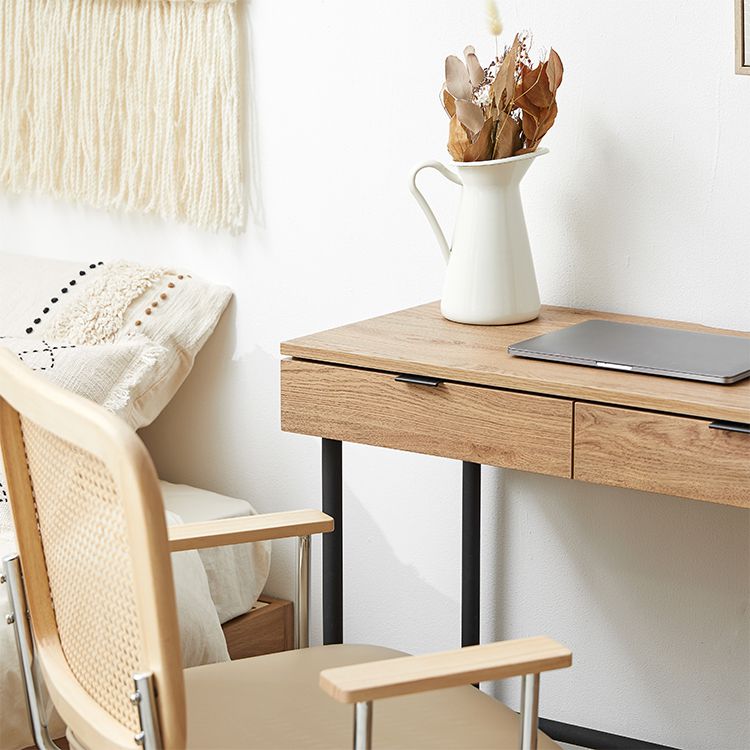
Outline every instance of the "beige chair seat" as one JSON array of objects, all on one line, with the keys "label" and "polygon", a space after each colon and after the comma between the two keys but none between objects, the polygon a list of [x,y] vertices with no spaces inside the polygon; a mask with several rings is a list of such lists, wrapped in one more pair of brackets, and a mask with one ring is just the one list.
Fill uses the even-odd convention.
[{"label": "beige chair seat", "polygon": [[[309,748],[350,750],[352,746],[352,707],[335,702],[318,687],[319,674],[322,669],[403,656],[403,652],[369,645],[338,645],[317,647],[192,668],[185,671],[189,750],[305,750]],[[379,700],[374,705],[373,750],[461,749],[516,750],[519,741],[517,714],[499,702],[472,687],[459,687],[402,697]],[[540,732],[539,750],[552,750],[559,747]]]}]

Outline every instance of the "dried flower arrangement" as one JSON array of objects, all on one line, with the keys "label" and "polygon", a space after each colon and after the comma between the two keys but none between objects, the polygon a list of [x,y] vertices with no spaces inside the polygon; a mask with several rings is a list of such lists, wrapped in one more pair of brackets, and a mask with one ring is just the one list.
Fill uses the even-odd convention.
[{"label": "dried flower arrangement", "polygon": [[533,152],[554,123],[557,113],[556,93],[562,81],[563,71],[562,60],[552,48],[547,59],[534,66],[530,54],[530,35],[526,32],[516,35],[513,42],[501,55],[497,54],[497,39],[502,32],[502,26],[495,2],[488,0],[488,20],[490,31],[496,39],[496,56],[485,69],[479,62],[474,47],[468,45],[464,51],[464,61],[452,55],[445,60],[445,81],[441,92],[444,108],[450,118],[448,150],[455,161],[468,162],[503,158]]}]

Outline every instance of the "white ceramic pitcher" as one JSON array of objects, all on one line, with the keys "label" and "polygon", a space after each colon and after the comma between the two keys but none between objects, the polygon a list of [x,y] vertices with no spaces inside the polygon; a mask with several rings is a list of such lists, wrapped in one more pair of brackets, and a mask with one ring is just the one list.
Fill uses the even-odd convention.
[{"label": "white ceramic pitcher", "polygon": [[[454,162],[458,175],[436,160],[415,167],[410,180],[411,191],[422,208],[434,232],[448,265],[441,304],[441,313],[449,320],[467,324],[492,325],[520,323],[537,318],[540,308],[540,299],[518,185],[535,157],[548,153],[548,149],[538,149],[532,153],[497,160],[474,162]],[[452,244],[448,244],[431,208],[416,185],[416,177],[421,170],[429,167],[435,169],[448,179],[463,187]]]}]

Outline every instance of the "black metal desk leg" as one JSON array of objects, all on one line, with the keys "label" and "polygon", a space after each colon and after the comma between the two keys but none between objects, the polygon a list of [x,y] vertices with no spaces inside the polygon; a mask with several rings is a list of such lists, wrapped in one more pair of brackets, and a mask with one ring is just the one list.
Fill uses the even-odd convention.
[{"label": "black metal desk leg", "polygon": [[322,510],[335,519],[335,531],[323,535],[323,639],[325,645],[343,643],[343,493],[342,442],[323,438],[322,443]]},{"label": "black metal desk leg", "polygon": [[463,462],[462,507],[462,612],[461,629],[462,647],[479,644],[480,554],[480,518],[481,502],[480,498],[481,480],[481,464]]}]

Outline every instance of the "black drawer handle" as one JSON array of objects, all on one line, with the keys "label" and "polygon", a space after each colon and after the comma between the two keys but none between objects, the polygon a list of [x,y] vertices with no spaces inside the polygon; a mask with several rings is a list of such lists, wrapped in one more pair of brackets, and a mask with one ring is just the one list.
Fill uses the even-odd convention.
[{"label": "black drawer handle", "polygon": [[432,387],[436,387],[442,384],[445,381],[435,378],[426,376],[404,374],[396,376],[395,381]]},{"label": "black drawer handle", "polygon": [[750,434],[750,424],[739,423],[735,422],[717,420],[710,423],[709,428],[745,434]]}]

